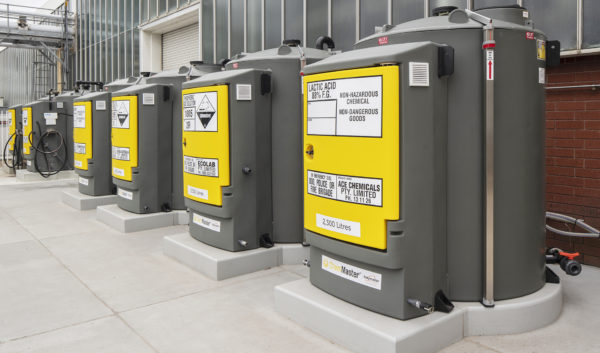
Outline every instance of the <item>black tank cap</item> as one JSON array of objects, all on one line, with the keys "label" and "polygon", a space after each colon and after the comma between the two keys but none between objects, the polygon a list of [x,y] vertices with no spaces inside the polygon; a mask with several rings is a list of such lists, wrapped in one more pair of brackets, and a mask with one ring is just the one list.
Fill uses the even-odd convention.
[{"label": "black tank cap", "polygon": [[438,16],[451,13],[453,11],[457,9],[457,7],[455,6],[441,6],[443,7],[438,7],[432,10],[432,16]]},{"label": "black tank cap", "polygon": [[301,43],[301,41],[297,39],[284,39],[282,43],[283,45],[294,46],[299,46]]}]

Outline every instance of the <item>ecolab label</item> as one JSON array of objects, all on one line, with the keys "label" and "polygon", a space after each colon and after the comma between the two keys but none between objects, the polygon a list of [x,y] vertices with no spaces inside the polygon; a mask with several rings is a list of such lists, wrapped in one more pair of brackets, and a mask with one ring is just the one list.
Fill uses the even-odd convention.
[{"label": "ecolab label", "polygon": [[327,216],[316,213],[316,225],[317,227],[335,232],[360,238],[361,235],[360,224],[359,222],[350,221]]},{"label": "ecolab label", "polygon": [[184,156],[184,172],[190,174],[213,177],[218,177],[218,167],[219,169],[218,159],[199,158],[199,157]]},{"label": "ecolab label", "polygon": [[85,178],[81,177],[79,177],[78,180],[79,184],[81,184],[85,186],[88,186],[89,184],[89,180]]},{"label": "ecolab label", "polygon": [[322,255],[322,269],[337,276],[374,289],[381,290],[382,278],[381,274],[363,269],[359,267],[347,264],[324,255]]},{"label": "ecolab label", "polygon": [[119,176],[124,176],[124,170],[116,167],[113,167],[113,174]]},{"label": "ecolab label", "polygon": [[372,206],[382,206],[382,179],[358,177],[343,175],[332,174],[307,170],[307,193],[316,196],[347,202]]},{"label": "ecolab label", "polygon": [[193,215],[193,223],[216,232],[220,232],[220,230],[221,222],[207,217],[201,216],[195,213]]},{"label": "ecolab label", "polygon": [[208,190],[198,188],[188,185],[187,187],[187,191],[190,196],[194,196],[194,197],[206,200],[208,200]]},{"label": "ecolab label", "polygon": [[118,189],[118,196],[119,196],[126,199],[131,200],[133,199],[133,193],[129,191],[119,188]]},{"label": "ecolab label", "polygon": [[382,76],[378,76],[358,77],[309,82],[307,84],[307,135],[340,136],[371,137],[382,137]]}]

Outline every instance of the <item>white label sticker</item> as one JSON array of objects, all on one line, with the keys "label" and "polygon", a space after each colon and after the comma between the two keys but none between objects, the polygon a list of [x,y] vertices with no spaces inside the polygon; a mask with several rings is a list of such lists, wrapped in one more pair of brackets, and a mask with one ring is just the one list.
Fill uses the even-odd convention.
[{"label": "white label sticker", "polygon": [[31,166],[32,164],[32,163],[29,159],[27,162],[27,166]]},{"label": "white label sticker", "polygon": [[237,100],[251,100],[252,95],[251,94],[252,90],[252,86],[249,84],[236,84],[236,96]]},{"label": "white label sticker", "polygon": [[14,120],[13,112],[11,111],[9,111],[9,126],[10,128],[13,124],[13,118]]},{"label": "white label sticker", "polygon": [[307,170],[307,193],[313,195],[336,200],[341,201],[372,206],[382,206],[382,179],[349,176],[324,173]]},{"label": "white label sticker", "polygon": [[129,120],[130,110],[130,101],[126,100],[122,101],[112,101],[112,128],[116,128],[129,129],[129,124],[130,118]]},{"label": "white label sticker", "polygon": [[23,126],[27,126],[28,124],[28,110],[23,109],[22,112],[22,122]]},{"label": "white label sticker", "polygon": [[86,144],[82,143],[76,143],[75,141],[74,146],[74,153],[77,154],[85,154],[86,152]]},{"label": "white label sticker", "polygon": [[77,168],[81,168],[83,165],[82,161],[78,160],[75,160],[74,162],[74,166]]},{"label": "white label sticker", "polygon": [[539,68],[538,82],[541,84],[545,84],[546,80],[545,79],[545,68]]},{"label": "white label sticker", "polygon": [[188,185],[187,186],[187,190],[189,195],[196,197],[201,199],[208,200],[208,190],[198,188]]},{"label": "white label sticker", "polygon": [[338,233],[344,234],[360,238],[361,234],[361,226],[359,222],[350,221],[332,217],[326,216],[316,213],[316,223],[317,227],[328,230]]},{"label": "white label sticker", "polygon": [[381,137],[382,131],[382,76],[365,77],[309,82],[307,86],[307,134],[312,135],[345,136],[374,137]]},{"label": "white label sticker", "polygon": [[492,81],[490,80],[494,80],[494,54],[492,50],[486,50],[486,79]]},{"label": "white label sticker", "polygon": [[201,216],[195,213],[193,215],[193,223],[214,231],[216,232],[220,232],[220,230],[221,222],[207,217]]},{"label": "white label sticker", "polygon": [[85,178],[81,177],[78,178],[79,184],[85,185],[83,186],[88,186],[89,184],[89,180]]},{"label": "white label sticker", "polygon": [[142,98],[142,104],[145,105],[154,105],[155,103],[155,97],[154,93],[143,93]]},{"label": "white label sticker", "polygon": [[184,172],[190,174],[200,175],[201,176],[218,177],[218,170],[219,166],[218,163],[218,159],[212,159],[184,156]]},{"label": "white label sticker", "polygon": [[217,92],[204,92],[200,93],[186,94],[183,97],[183,125],[184,131],[217,132],[218,128]]},{"label": "white label sticker", "polygon": [[324,255],[322,255],[322,269],[333,274],[356,283],[376,289],[381,291],[382,278],[381,274],[363,269],[331,258]]},{"label": "white label sticker", "polygon": [[112,158],[118,160],[130,161],[130,148],[112,146]]},{"label": "white label sticker", "polygon": [[126,199],[131,200],[133,199],[133,193],[129,191],[119,188],[118,189],[118,196],[119,196]]},{"label": "white label sticker", "polygon": [[113,174],[119,176],[124,176],[124,170],[116,167],[113,167]]},{"label": "white label sticker", "polygon": [[86,124],[85,118],[86,112],[86,107],[83,105],[74,105],[73,110],[73,116],[74,120],[73,124],[74,128],[85,128]]},{"label": "white label sticker", "polygon": [[46,112],[45,114],[44,112],[44,117],[46,125],[49,126],[56,125],[56,122],[58,117],[56,112]]},{"label": "white label sticker", "polygon": [[58,109],[62,109],[64,106],[64,102],[60,101],[57,102],[57,107]]},{"label": "white label sticker", "polygon": [[523,12],[522,14],[524,18],[529,18],[529,12],[527,11],[523,11]]},{"label": "white label sticker", "polygon": [[101,110],[106,110],[106,101],[104,100],[97,100],[96,103],[96,110],[100,111]]}]

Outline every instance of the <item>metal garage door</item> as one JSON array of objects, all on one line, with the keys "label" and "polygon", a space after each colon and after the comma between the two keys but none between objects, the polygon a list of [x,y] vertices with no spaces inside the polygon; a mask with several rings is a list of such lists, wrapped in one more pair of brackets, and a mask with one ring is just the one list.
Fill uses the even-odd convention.
[{"label": "metal garage door", "polygon": [[169,32],[162,34],[162,70],[176,69],[181,66],[188,65],[191,60],[202,60],[199,56],[199,25],[197,23]]}]

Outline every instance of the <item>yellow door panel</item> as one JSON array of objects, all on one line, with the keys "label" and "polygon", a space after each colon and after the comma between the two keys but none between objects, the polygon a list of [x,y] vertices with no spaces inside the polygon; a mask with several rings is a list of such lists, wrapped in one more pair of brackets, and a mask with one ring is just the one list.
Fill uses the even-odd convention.
[{"label": "yellow door panel", "polygon": [[22,114],[23,136],[23,152],[26,156],[30,154],[30,150],[31,144],[29,138],[29,136],[32,130],[32,107],[22,107]]},{"label": "yellow door panel", "polygon": [[[10,109],[9,108],[8,113],[10,117],[9,124],[9,137],[13,135],[15,133],[16,129],[16,115],[15,117],[16,112],[14,109]],[[14,136],[11,143],[9,143],[9,151],[13,151],[14,149],[14,145],[17,138],[17,136]]]},{"label": "yellow door panel", "polygon": [[184,159],[184,196],[195,201],[213,205],[222,206],[222,187],[230,185],[229,136],[228,85],[213,86],[187,89],[182,91],[183,107],[183,124],[182,143]]},{"label": "yellow door panel", "polygon": [[93,158],[92,150],[93,146],[92,135],[93,130],[92,123],[92,101],[87,101],[85,102],[74,102],[73,113],[74,120],[73,124],[74,128],[73,136],[74,140],[74,164],[75,168],[83,170],[88,170],[88,159]]},{"label": "yellow door panel", "polygon": [[306,229],[325,236],[377,249],[387,249],[386,220],[399,220],[400,210],[400,147],[399,66],[382,66],[378,67],[345,70],[304,76],[304,141],[305,145],[304,162],[304,221]]},{"label": "yellow door panel", "polygon": [[132,169],[138,167],[138,96],[120,96],[112,98],[111,132],[112,150],[112,176],[121,180],[132,181]]}]

